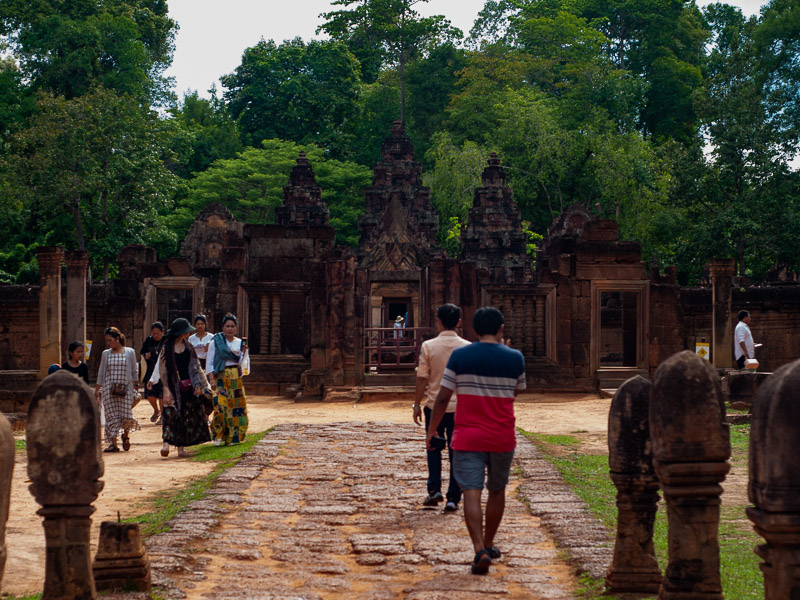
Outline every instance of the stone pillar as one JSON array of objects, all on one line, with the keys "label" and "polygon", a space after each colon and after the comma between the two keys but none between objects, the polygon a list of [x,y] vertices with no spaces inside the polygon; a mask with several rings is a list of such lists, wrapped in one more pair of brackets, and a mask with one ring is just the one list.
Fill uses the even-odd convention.
[{"label": "stone pillar", "polygon": [[0,583],[2,581],[7,555],[7,550],[5,544],[6,525],[8,517],[14,461],[15,447],[12,430],[9,422],[5,416],[0,413]]},{"label": "stone pillar", "polygon": [[759,389],[753,404],[749,464],[749,498],[754,506],[747,509],[747,515],[754,524],[756,532],[767,541],[765,545],[756,546],[756,552],[763,560],[760,567],[764,575],[765,600],[800,599],[800,455],[797,451],[800,440],[800,359],[782,367],[769,377]]},{"label": "stone pillar", "polygon": [[70,373],[60,370],[44,379],[34,392],[31,402],[26,433],[28,463],[29,489],[38,504],[43,507],[36,513],[43,517],[46,542],[46,567],[43,600],[70,598],[85,600],[95,598],[96,594],[91,565],[90,540],[91,515],[94,511],[92,504],[103,487],[103,482],[99,481],[104,469],[100,451],[100,419],[97,405],[88,387]]},{"label": "stone pillar", "polygon": [[667,504],[669,561],[658,597],[662,600],[707,599],[722,600],[718,535],[721,483],[729,469],[730,446],[729,429],[725,421],[725,407],[719,379],[714,368],[707,362],[691,351],[683,351],[670,357],[657,368],[654,375],[650,409],[650,424],[655,468]]},{"label": "stone pillar", "polygon": [[280,317],[281,309],[279,292],[272,295],[271,324],[270,347],[270,354],[274,354],[277,355],[281,353],[280,326]]},{"label": "stone pillar", "polygon": [[88,267],[88,251],[67,251],[64,256],[67,267],[67,324],[66,333],[67,343],[74,341],[86,342],[86,298]]},{"label": "stone pillar", "polygon": [[611,593],[657,593],[662,580],[653,545],[653,529],[657,508],[659,483],[655,471],[650,440],[649,413],[651,386],[649,380],[637,375],[623,383],[614,395],[609,412],[608,439],[610,476],[617,489],[617,533],[613,559],[606,577],[606,586]]},{"label": "stone pillar", "polygon": [[712,301],[713,306],[712,327],[712,358],[714,367],[721,368],[731,368],[733,364],[733,326],[731,314],[731,304],[732,278],[735,272],[735,259],[717,259],[710,261],[710,272],[713,290]]},{"label": "stone pillar", "polygon": [[40,378],[46,377],[49,365],[63,362],[61,352],[62,313],[61,296],[61,268],[64,252],[62,247],[37,247],[37,259],[39,264],[40,282],[39,311],[40,361]]}]

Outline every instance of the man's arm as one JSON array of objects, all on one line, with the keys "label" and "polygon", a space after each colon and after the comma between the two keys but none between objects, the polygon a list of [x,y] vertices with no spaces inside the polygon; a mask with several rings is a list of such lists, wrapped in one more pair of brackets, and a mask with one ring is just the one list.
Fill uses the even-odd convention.
[{"label": "man's arm", "polygon": [[413,417],[414,421],[417,425],[421,425],[421,402],[428,384],[428,378],[424,377],[417,377],[413,409]]},{"label": "man's arm", "polygon": [[743,354],[746,359],[749,359],[748,353],[746,345],[744,341],[740,341],[739,343],[743,351]]},{"label": "man's arm", "polygon": [[445,413],[453,392],[454,391],[445,387],[441,387],[436,399],[432,412],[426,439],[426,449],[433,450],[430,443],[431,439],[436,433],[436,431]]}]

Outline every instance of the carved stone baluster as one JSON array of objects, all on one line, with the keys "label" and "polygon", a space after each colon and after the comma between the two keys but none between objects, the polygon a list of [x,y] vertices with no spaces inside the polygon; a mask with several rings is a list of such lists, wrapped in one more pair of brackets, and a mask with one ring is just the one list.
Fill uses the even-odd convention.
[{"label": "carved stone baluster", "polygon": [[698,599],[722,600],[718,536],[721,484],[729,470],[730,445],[729,428],[725,421],[725,409],[719,378],[711,365],[693,352],[684,351],[671,356],[658,367],[654,376],[650,410],[650,424],[655,468],[666,501],[669,526],[668,541],[669,561],[659,593],[659,599],[671,600]]},{"label": "carved stone baluster", "polygon": [[609,412],[608,437],[610,476],[617,489],[617,504],[618,510],[617,533],[613,560],[606,577],[606,586],[611,593],[658,593],[662,578],[653,547],[653,529],[657,508],[659,483],[655,471],[650,440],[649,414],[651,383],[639,375],[624,382],[614,395]]},{"label": "carved stone baluster", "polygon": [[754,506],[747,509],[747,515],[754,524],[756,532],[766,540],[766,545],[756,546],[756,552],[763,560],[760,566],[764,576],[765,600],[780,600],[800,598],[800,452],[800,359],[780,368],[760,387],[753,404],[749,464],[749,498]]},{"label": "carved stone baluster", "polygon": [[7,554],[5,543],[6,524],[8,519],[14,460],[15,447],[10,423],[4,415],[0,414],[0,583],[2,581]]},{"label": "carved stone baluster", "polygon": [[42,507],[37,513],[43,517],[46,542],[46,567],[43,600],[70,598],[83,600],[96,598],[96,594],[91,565],[90,542],[90,516],[95,510],[92,504],[104,485],[99,479],[103,473],[104,467],[100,451],[100,419],[97,404],[89,389],[82,381],[65,371],[58,371],[41,382],[32,396],[26,432],[30,492]]}]

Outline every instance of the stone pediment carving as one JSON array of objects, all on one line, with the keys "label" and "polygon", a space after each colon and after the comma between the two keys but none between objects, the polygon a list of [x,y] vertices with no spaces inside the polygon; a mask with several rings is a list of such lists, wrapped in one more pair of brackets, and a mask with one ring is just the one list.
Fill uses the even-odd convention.
[{"label": "stone pediment carving", "polygon": [[417,270],[422,266],[428,263],[430,259],[428,252],[422,247],[408,228],[409,222],[408,210],[404,207],[399,199],[393,199],[376,226],[376,231],[380,232],[377,237],[370,244],[361,266],[371,270],[392,271],[408,271]]},{"label": "stone pediment carving", "polygon": [[181,246],[181,254],[188,260],[191,270],[197,267],[204,268],[222,268],[222,249],[226,246],[226,241],[230,236],[241,237],[243,232],[243,224],[238,222],[227,208],[221,204],[213,203],[204,208],[192,224]]}]

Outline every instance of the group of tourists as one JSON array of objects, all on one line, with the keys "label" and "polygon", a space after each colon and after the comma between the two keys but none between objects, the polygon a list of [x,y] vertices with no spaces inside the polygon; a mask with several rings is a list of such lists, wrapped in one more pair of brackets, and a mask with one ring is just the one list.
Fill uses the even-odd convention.
[{"label": "group of tourists", "polygon": [[[214,335],[207,331],[207,317],[199,313],[191,324],[186,318],[176,318],[167,331],[159,320],[152,324],[150,334],[143,344],[139,354],[145,363],[142,394],[139,388],[139,370],[135,349],[126,346],[126,336],[116,327],[105,328],[104,335],[106,348],[101,355],[95,389],[95,397],[102,409],[105,423],[105,452],[119,452],[118,437],[125,452],[131,448],[130,433],[141,428],[132,410],[144,395],[154,411],[150,421],[161,426],[163,445],[159,453],[165,457],[169,455],[171,446],[177,447],[177,456],[187,456],[186,448],[213,440],[215,445],[232,445],[244,441],[248,425],[245,390],[242,382],[243,364],[250,364],[246,339],[238,337],[238,320],[234,314],[226,314],[222,321],[222,331]],[[84,343],[76,341],[69,344],[69,360],[53,367],[67,370],[89,383],[88,367],[84,361]]]},{"label": "group of tourists", "polygon": [[[447,447],[450,459],[450,475],[444,512],[455,512],[463,494],[465,523],[476,554],[470,570],[474,574],[487,574],[492,561],[503,555],[493,543],[505,509],[505,493],[516,444],[514,401],[517,393],[526,387],[524,356],[504,343],[504,316],[495,307],[482,307],[475,312],[472,322],[478,341],[471,343],[457,335],[455,330],[461,324],[461,309],[451,303],[437,308],[438,336],[423,343],[420,355],[413,412],[414,423],[421,424],[421,400],[426,397],[424,409],[428,469],[427,494],[422,505],[434,506],[442,501],[441,452]],[[484,486],[488,491],[485,514],[480,503]]]}]

